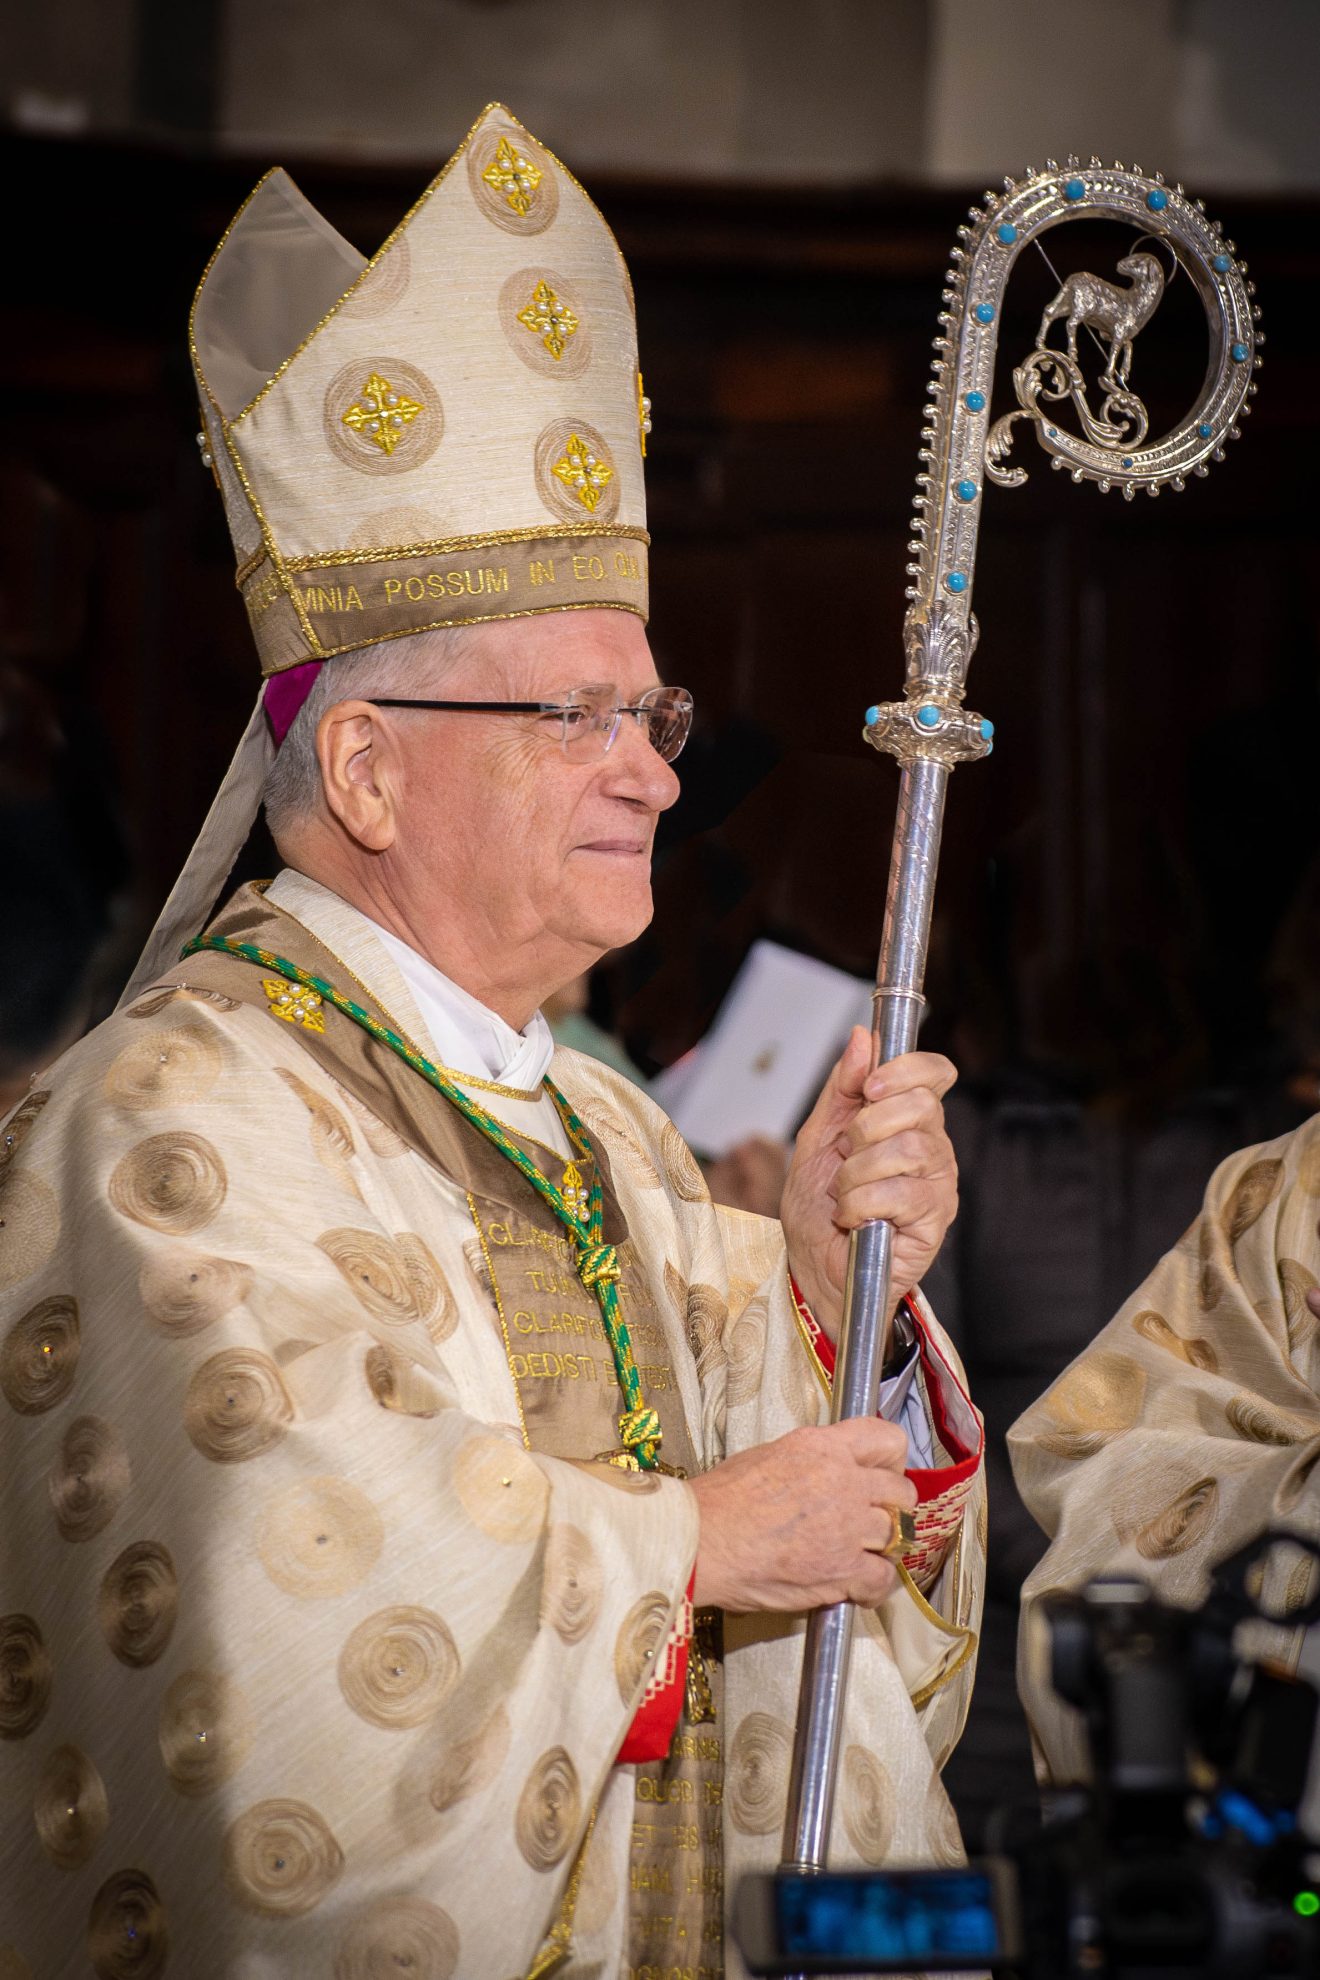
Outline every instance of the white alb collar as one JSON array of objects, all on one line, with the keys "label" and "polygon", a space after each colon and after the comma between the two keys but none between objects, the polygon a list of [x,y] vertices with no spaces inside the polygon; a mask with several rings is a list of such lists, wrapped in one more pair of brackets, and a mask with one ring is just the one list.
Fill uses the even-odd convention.
[{"label": "white alb collar", "polygon": [[445,975],[406,942],[373,922],[372,931],[403,977],[425,1022],[438,1062],[456,1071],[533,1092],[548,1070],[556,1045],[546,1020],[538,1010],[522,1033]]}]

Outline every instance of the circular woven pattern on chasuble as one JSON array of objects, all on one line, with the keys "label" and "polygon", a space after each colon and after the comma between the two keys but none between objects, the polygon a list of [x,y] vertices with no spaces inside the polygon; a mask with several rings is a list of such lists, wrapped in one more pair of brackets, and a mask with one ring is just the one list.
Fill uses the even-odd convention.
[{"label": "circular woven pattern on chasuble", "polygon": [[352,1191],[357,1189],[347,1165],[356,1151],[349,1123],[336,1107],[288,1068],[276,1068],[276,1075],[299,1099],[310,1117],[310,1139],[316,1159],[334,1174]]},{"label": "circular woven pattern on chasuble", "polygon": [[227,1173],[218,1152],[202,1136],[189,1132],[170,1132],[148,1137],[122,1158],[110,1177],[108,1192],[112,1207],[130,1220],[170,1235],[186,1235],[204,1226],[216,1215],[227,1193]]},{"label": "circular woven pattern on chasuble", "polygon": [[564,1858],[575,1836],[581,1808],[581,1789],[574,1764],[566,1749],[559,1745],[542,1754],[532,1767],[519,1798],[515,1818],[515,1838],[521,1854],[535,1871],[549,1871]]},{"label": "circular woven pattern on chasuble", "polygon": [[430,1902],[414,1896],[384,1896],[370,1903],[349,1926],[337,1948],[333,1970],[334,1980],[451,1980],[457,1969],[460,1947],[458,1930],[448,1913]]},{"label": "circular woven pattern on chasuble", "polygon": [[340,1689],[350,1708],[367,1722],[386,1730],[401,1730],[421,1725],[434,1716],[458,1678],[461,1660],[453,1637],[442,1618],[425,1607],[401,1605],[387,1608],[365,1618],[347,1638],[337,1663]]},{"label": "circular woven pattern on chasuble", "polygon": [[1153,1560],[1169,1558],[1184,1552],[1198,1543],[1217,1517],[1219,1494],[1218,1481],[1208,1476],[1187,1487],[1152,1520],[1141,1527],[1134,1538],[1137,1550],[1144,1558]]},{"label": "circular woven pattern on chasuble", "polygon": [[345,1864],[341,1848],[325,1819],[309,1803],[275,1797],[256,1804],[233,1822],[224,1839],[224,1869],[227,1888],[242,1908],[269,1917],[291,1917],[305,1915],[321,1902],[337,1882]]},{"label": "circular woven pattern on chasuble", "polygon": [[667,1122],[662,1130],[661,1141],[662,1158],[667,1178],[675,1193],[685,1201],[701,1202],[709,1199],[708,1187],[694,1156],[676,1127]]},{"label": "circular woven pattern on chasuble", "polygon": [[842,1773],[842,1810],[845,1832],[862,1862],[872,1867],[879,1867],[886,1861],[893,1838],[896,1816],[894,1788],[887,1769],[873,1753],[859,1744],[852,1744],[845,1749]]},{"label": "circular woven pattern on chasuble", "polygon": [[165,1972],[170,1948],[170,1938],[165,1912],[154,1883],[144,1871],[130,1868],[117,1872],[101,1885],[91,1903],[88,1931],[88,1952],[92,1970],[100,1980],[154,1980]]},{"label": "circular woven pattern on chasuble", "polygon": [[[436,451],[444,435],[444,417],[439,391],[424,372],[402,358],[371,353],[352,360],[336,372],[324,395],[322,429],[331,452],[346,466],[371,476],[400,475],[425,463]],[[314,572],[305,581],[314,583]]]},{"label": "circular woven pattern on chasuble", "polygon": [[1237,1182],[1221,1212],[1222,1228],[1230,1247],[1235,1246],[1260,1217],[1282,1187],[1285,1164],[1281,1158],[1270,1158],[1252,1164]]},{"label": "circular woven pattern on chasuble", "polygon": [[52,1188],[39,1178],[10,1165],[0,1170],[0,1292],[20,1283],[49,1262],[58,1241],[61,1223],[58,1201]]},{"label": "circular woven pattern on chasuble", "polygon": [[1218,1372],[1218,1357],[1210,1342],[1200,1338],[1187,1338],[1180,1335],[1160,1313],[1148,1308],[1132,1316],[1130,1325],[1139,1335],[1185,1362],[1211,1373]]},{"label": "circular woven pattern on chasuble", "polygon": [[477,1435],[468,1439],[459,1450],[453,1468],[454,1488],[466,1514],[485,1535],[504,1544],[529,1543],[541,1530],[549,1495],[549,1484],[532,1458],[503,1438]]},{"label": "circular woven pattern on chasuble", "polygon": [[366,1350],[364,1369],[367,1386],[376,1402],[383,1408],[418,1418],[433,1418],[443,1406],[433,1378],[408,1357],[379,1343]]},{"label": "circular woven pattern on chasuble", "polygon": [[498,311],[502,328],[515,355],[535,374],[554,379],[576,378],[585,370],[593,354],[591,331],[576,296],[575,285],[545,266],[523,268],[507,279],[499,292]]},{"label": "circular woven pattern on chasuble", "polygon": [[659,1590],[646,1593],[630,1608],[619,1630],[615,1644],[614,1665],[619,1694],[624,1704],[628,1704],[634,1697],[645,1676],[654,1673],[660,1653],[667,1636],[672,1606],[666,1594]]},{"label": "circular woven pattern on chasuble", "polygon": [[467,149],[466,164],[470,188],[480,211],[505,232],[527,236],[539,234],[553,223],[559,207],[559,190],[555,171],[547,154],[524,134],[493,128],[481,133]]},{"label": "circular woven pattern on chasuble", "polygon": [[1303,1416],[1281,1410],[1263,1402],[1255,1396],[1239,1394],[1231,1398],[1225,1406],[1226,1419],[1237,1434],[1249,1441],[1286,1447],[1308,1441],[1315,1436],[1319,1424],[1316,1415]]},{"label": "circular woven pattern on chasuble", "polygon": [[752,1400],[759,1392],[763,1378],[768,1328],[768,1298],[763,1292],[751,1298],[736,1322],[726,1333],[726,1349],[728,1364],[728,1402],[730,1406],[739,1406]]},{"label": "circular woven pattern on chasuble", "polygon": [[185,1023],[166,1030],[155,1029],[135,1037],[116,1057],[105,1075],[104,1092],[110,1101],[133,1112],[199,1101],[209,1093],[220,1076],[222,1054],[213,1034],[198,1023]]},{"label": "circular woven pattern on chasuble", "polygon": [[139,1275],[139,1295],[146,1317],[167,1335],[177,1339],[188,1338],[204,1330],[246,1299],[254,1281],[254,1271],[245,1263],[182,1248],[172,1248],[145,1259]]},{"label": "circular woven pattern on chasuble", "polygon": [[11,1326],[0,1345],[0,1390],[12,1409],[23,1415],[39,1415],[57,1406],[70,1394],[77,1368],[81,1342],[77,1300],[62,1293],[42,1299]]},{"label": "circular woven pattern on chasuble", "polygon": [[754,1711],[746,1715],[735,1731],[728,1757],[725,1798],[733,1826],[745,1835],[777,1834],[782,1826],[786,1804],[793,1736],[788,1724],[765,1712]]},{"label": "circular woven pattern on chasuble", "polygon": [[257,1551],[268,1577],[286,1593],[309,1600],[342,1594],[360,1583],[378,1559],[384,1545],[384,1525],[378,1510],[364,1492],[342,1479],[326,1476],[298,1481],[274,1495],[258,1522]]},{"label": "circular woven pattern on chasuble", "polygon": [[384,1321],[401,1325],[421,1321],[438,1341],[447,1338],[457,1324],[457,1303],[427,1245],[413,1233],[403,1233],[392,1238],[369,1230],[341,1227],[325,1231],[316,1241],[318,1248],[326,1254],[367,1311]]},{"label": "circular woven pattern on chasuble", "polygon": [[644,1188],[662,1188],[663,1184],[654,1163],[639,1139],[635,1130],[618,1111],[592,1098],[590,1104],[590,1116],[586,1123],[594,1139],[603,1134],[607,1139],[611,1160],[622,1165],[631,1180]]},{"label": "circular woven pattern on chasuble", "polygon": [[282,1440],[295,1413],[277,1364],[268,1356],[250,1349],[228,1349],[212,1356],[193,1372],[184,1401],[184,1424],[189,1439],[200,1455],[214,1462],[230,1464],[244,1462],[261,1455]]},{"label": "circular woven pattern on chasuble", "polygon": [[33,1617],[19,1612],[0,1616],[0,1739],[19,1739],[28,1736],[42,1720],[49,1705],[52,1686],[52,1664],[40,1629]]},{"label": "circular woven pattern on chasuble", "polygon": [[47,1089],[28,1093],[14,1111],[0,1133],[0,1179],[14,1159],[36,1120],[51,1098],[51,1091]]},{"label": "circular woven pattern on chasuble", "polygon": [[[610,523],[617,515],[620,502],[620,478],[605,441],[597,429],[579,418],[553,420],[539,435],[534,446],[534,476],[538,492],[552,516],[571,523]],[[590,562],[590,553],[585,553],[588,576],[604,577],[604,568],[597,572]]]},{"label": "circular woven pattern on chasuble", "polygon": [[110,1525],[131,1487],[131,1465],[119,1431],[104,1419],[89,1415],[77,1418],[66,1431],[48,1481],[57,1528],[64,1539],[78,1544],[90,1540]]},{"label": "circular woven pattern on chasuble", "polygon": [[591,1629],[599,1613],[603,1592],[603,1573],[593,1545],[587,1535],[569,1523],[558,1523],[551,1527],[547,1540],[542,1583],[541,1620],[549,1624],[566,1644],[573,1645],[583,1640]]},{"label": "circular woven pattern on chasuble", "polygon": [[162,1700],[158,1725],[158,1739],[165,1770],[177,1792],[194,1798],[209,1793],[236,1774],[252,1746],[255,1730],[252,1714],[241,1691],[224,1675],[208,1671],[191,1670],[181,1673],[168,1688]]},{"label": "circular woven pattern on chasuble", "polygon": [[178,1585],[172,1558],[165,1545],[152,1541],[131,1542],[113,1561],[101,1581],[96,1602],[99,1626],[114,1657],[136,1669],[152,1664],[162,1655],[172,1636],[178,1609]]},{"label": "circular woven pattern on chasuble", "polygon": [[65,1745],[54,1750],[45,1760],[36,1790],[34,1812],[36,1830],[43,1852],[58,1867],[65,1870],[77,1868],[91,1857],[109,1824],[108,1798],[102,1778],[92,1761],[77,1746]]}]

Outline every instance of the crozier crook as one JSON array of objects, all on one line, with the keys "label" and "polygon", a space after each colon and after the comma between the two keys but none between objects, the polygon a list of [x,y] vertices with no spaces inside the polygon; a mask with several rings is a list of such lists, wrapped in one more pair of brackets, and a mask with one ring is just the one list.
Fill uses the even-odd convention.
[{"label": "crozier crook", "polygon": [[[984,480],[1019,486],[1026,470],[1005,464],[1017,422],[1028,421],[1055,468],[1132,497],[1206,473],[1249,408],[1262,339],[1245,266],[1199,202],[1139,170],[1068,159],[986,195],[959,230],[944,293],[920,458],[903,640],[906,662],[904,697],[866,712],[864,738],[897,760],[901,773],[876,991],[872,1059],[875,1066],[913,1049],[924,1005],[923,986],[947,781],[953,766],[991,753],[993,724],[964,708],[966,673],[979,633],[970,605]],[[1067,279],[1045,314],[1037,347],[1012,374],[1017,407],[990,426],[990,405],[1001,303],[1016,256],[1045,231],[1077,217],[1122,221],[1168,248],[1202,297],[1209,322],[1210,361],[1191,409],[1173,430],[1147,445],[1147,410],[1129,386],[1133,340],[1156,309],[1165,281],[1154,255],[1131,254],[1117,266],[1127,286],[1080,273]],[[850,1603],[815,1610],[808,1621],[783,1850],[786,1871],[812,1874],[827,1865],[853,1622]],[[876,1412],[890,1294],[892,1227],[875,1222],[852,1233],[833,1401],[834,1420]],[[1086,324],[1108,343],[1098,413],[1090,410],[1076,333]],[[1067,321],[1068,350],[1049,347],[1044,340],[1057,319]],[[1065,426],[1064,402],[1071,403],[1080,432]]]}]

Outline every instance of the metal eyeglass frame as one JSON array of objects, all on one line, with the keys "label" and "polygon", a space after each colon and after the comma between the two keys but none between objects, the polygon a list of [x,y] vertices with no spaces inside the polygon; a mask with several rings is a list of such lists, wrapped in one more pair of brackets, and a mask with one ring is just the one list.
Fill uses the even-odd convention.
[{"label": "metal eyeglass frame", "polygon": [[[567,691],[564,701],[485,701],[371,697],[372,705],[380,707],[453,712],[556,714],[563,718],[559,743],[568,755],[570,741],[584,740],[589,736],[601,736],[600,756],[607,755],[617,738],[623,715],[632,715],[650,730],[650,718],[662,713],[673,718],[676,740],[668,751],[659,747],[650,732],[647,739],[666,763],[677,759],[690,733],[694,699],[685,689],[661,685],[647,692],[636,705],[601,698],[617,695],[612,683],[587,684]],[[570,732],[568,718],[577,711],[596,717],[587,728]],[[660,704],[659,696],[675,697],[671,703]],[[569,760],[594,760],[594,750],[588,756]],[[609,715],[608,728],[600,718]]]}]

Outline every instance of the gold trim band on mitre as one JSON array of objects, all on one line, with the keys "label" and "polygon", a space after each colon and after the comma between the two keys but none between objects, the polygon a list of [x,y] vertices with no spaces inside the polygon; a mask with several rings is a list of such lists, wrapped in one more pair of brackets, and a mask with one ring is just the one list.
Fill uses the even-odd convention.
[{"label": "gold trim band on mitre", "polygon": [[[280,571],[266,557],[252,567],[240,586],[266,676],[299,663],[421,631],[564,610],[603,607],[630,610],[645,620],[648,606],[648,557],[645,531],[623,536],[615,530],[594,535],[571,534],[486,541],[438,555],[431,546],[375,554],[354,550],[341,562],[317,560],[313,569]],[[291,638],[290,587],[317,645]]]}]

